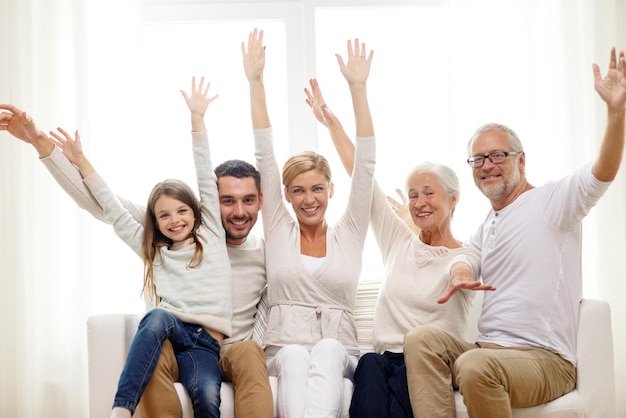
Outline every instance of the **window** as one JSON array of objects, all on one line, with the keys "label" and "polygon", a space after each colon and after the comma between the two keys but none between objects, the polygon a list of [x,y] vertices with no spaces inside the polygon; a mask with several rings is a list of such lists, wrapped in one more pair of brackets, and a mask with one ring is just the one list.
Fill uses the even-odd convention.
[{"label": "window", "polygon": [[[490,206],[474,185],[466,161],[466,144],[473,131],[484,122],[504,122],[518,132],[531,159],[527,160],[527,175],[534,185],[571,171],[584,157],[584,149],[568,147],[565,142],[582,134],[566,122],[578,109],[568,103],[568,88],[573,80],[544,78],[546,67],[563,74],[568,63],[580,61],[580,54],[567,49],[561,57],[551,51],[562,49],[563,38],[550,36],[562,22],[536,20],[527,8],[523,13],[511,7],[495,10],[446,2],[369,1],[358,7],[347,1],[297,1],[253,3],[221,2],[195,2],[180,4],[144,0],[141,12],[142,23],[136,42],[139,53],[137,72],[131,98],[135,131],[120,144],[99,141],[98,150],[115,154],[119,165],[105,174],[117,191],[139,203],[145,202],[152,185],[167,177],[176,177],[195,185],[192,157],[189,148],[189,117],[179,89],[189,90],[191,76],[203,76],[212,83],[211,92],[221,96],[210,107],[206,118],[214,164],[233,157],[254,161],[247,84],[241,63],[240,46],[254,27],[264,29],[267,48],[265,79],[279,165],[291,152],[315,148],[332,162],[336,194],[329,209],[328,218],[333,223],[345,208],[349,183],[325,129],[316,123],[304,101],[303,89],[310,78],[316,77],[332,110],[338,115],[350,137],[354,137],[354,120],[348,87],[338,69],[335,54],[346,55],[346,40],[358,37],[376,52],[368,88],[378,145],[376,179],[390,196],[396,188],[404,189],[405,177],[413,166],[428,159],[449,165],[459,176],[462,194],[452,225],[454,235],[462,241],[472,234]],[[94,265],[103,248],[119,250],[119,263],[130,263],[133,271],[125,276],[141,276],[141,262],[116,242],[107,227],[94,241]],[[362,280],[380,279],[384,274],[376,244],[371,235],[366,243]],[[94,281],[96,295],[108,278],[115,277],[114,266],[105,266]],[[544,160],[555,150],[567,150],[571,158]],[[133,278],[129,293],[135,301],[141,282]],[[112,283],[108,285],[120,296],[119,288]],[[139,167],[141,175],[131,175]],[[263,233],[259,224],[254,232]]]}]

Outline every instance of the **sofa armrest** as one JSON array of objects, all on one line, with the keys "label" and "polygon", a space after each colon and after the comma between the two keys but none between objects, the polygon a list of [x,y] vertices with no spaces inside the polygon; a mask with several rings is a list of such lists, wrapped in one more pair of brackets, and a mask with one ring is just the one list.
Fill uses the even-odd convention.
[{"label": "sofa armrest", "polygon": [[577,343],[578,362],[577,367],[577,388],[584,406],[586,417],[609,417],[616,416],[616,400],[613,344],[610,307],[607,301],[594,299],[583,299],[580,304]]},{"label": "sofa armrest", "polygon": [[87,319],[88,357],[89,387],[89,418],[109,418],[119,378],[125,362],[130,344],[136,331],[141,315],[116,314],[94,315]]}]

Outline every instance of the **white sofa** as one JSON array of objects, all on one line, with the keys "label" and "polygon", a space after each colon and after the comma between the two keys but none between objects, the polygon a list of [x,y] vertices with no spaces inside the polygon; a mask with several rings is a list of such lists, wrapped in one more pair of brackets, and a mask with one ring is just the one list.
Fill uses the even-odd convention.
[{"label": "white sofa", "polygon": [[[599,418],[612,418],[616,416],[616,401],[613,350],[610,309],[607,302],[593,299],[583,299],[580,304],[578,338],[578,355],[579,359],[576,389],[568,394],[549,403],[533,407],[513,410],[513,417],[539,417],[562,418],[576,417]],[[89,407],[90,418],[109,418],[113,398],[130,343],[134,335],[141,315],[111,314],[93,316],[88,319]],[[371,333],[373,314],[379,283],[375,282],[364,282],[359,287],[355,316],[361,352],[373,351],[371,344]],[[231,384],[223,382],[221,393],[221,417],[233,418],[233,393]],[[180,383],[176,384],[183,408],[184,418],[193,418],[193,413],[188,396]],[[347,417],[352,390],[352,381],[344,379],[344,398],[340,417]],[[468,417],[461,395],[456,391],[455,396],[458,418]],[[477,334],[476,323],[480,310],[479,301],[473,310],[470,325],[471,337]],[[276,378],[270,377],[270,383],[274,394],[275,416],[276,412]]]}]

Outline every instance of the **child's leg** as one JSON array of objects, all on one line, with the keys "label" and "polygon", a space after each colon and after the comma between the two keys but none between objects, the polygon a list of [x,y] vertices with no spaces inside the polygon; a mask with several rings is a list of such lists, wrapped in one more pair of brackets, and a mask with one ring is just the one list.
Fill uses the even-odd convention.
[{"label": "child's leg", "polygon": [[187,390],[192,402],[195,417],[219,417],[221,378],[221,373],[219,367],[219,357],[220,347],[218,341],[209,335],[202,327],[192,324],[185,324],[185,329],[187,336],[185,345],[174,345],[179,368],[181,382]]},{"label": "child's leg", "polygon": [[177,320],[173,315],[162,309],[153,309],[144,316],[139,325],[138,330],[132,342],[125,365],[119,380],[117,392],[115,396],[114,407],[124,407],[134,412],[142,394],[159,358],[163,342],[167,338],[173,335],[177,326]]}]

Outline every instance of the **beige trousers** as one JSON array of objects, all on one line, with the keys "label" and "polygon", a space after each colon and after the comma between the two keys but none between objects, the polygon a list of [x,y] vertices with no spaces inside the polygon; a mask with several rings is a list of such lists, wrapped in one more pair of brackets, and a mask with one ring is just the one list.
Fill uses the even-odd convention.
[{"label": "beige trousers", "polygon": [[405,336],[404,349],[408,386],[414,418],[456,417],[453,389],[458,388],[462,395],[470,418],[511,418],[511,408],[530,407],[550,401],[573,390],[576,382],[576,369],[574,365],[548,350],[528,347],[504,347],[492,344],[468,343],[457,339],[434,327],[424,326],[413,329]]},{"label": "beige trousers", "polygon": [[[240,341],[232,344],[229,350],[220,359],[220,367],[224,381],[233,383],[235,402],[235,417],[240,418],[254,417],[267,418],[273,418],[273,400],[267,372],[264,353],[260,346],[252,341]],[[173,384],[179,379],[179,370],[170,341],[165,340],[160,357],[143,395],[137,409],[143,418],[182,418],[182,410],[179,399]]]}]

